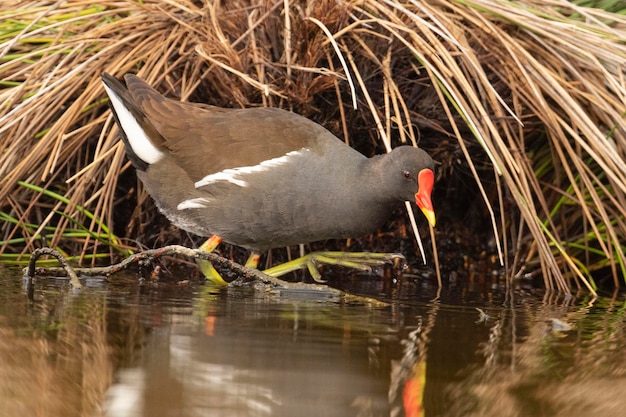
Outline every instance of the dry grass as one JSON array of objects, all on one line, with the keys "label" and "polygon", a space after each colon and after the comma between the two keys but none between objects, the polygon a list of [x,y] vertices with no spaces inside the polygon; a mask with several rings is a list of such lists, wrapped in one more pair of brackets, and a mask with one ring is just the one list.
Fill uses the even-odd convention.
[{"label": "dry grass", "polygon": [[[118,75],[134,71],[169,96],[227,106],[280,106],[320,121],[351,144],[356,142],[359,149],[372,154],[377,140],[387,148],[402,142],[419,143],[439,161],[437,195],[461,199],[469,194],[457,186],[471,177],[475,183],[466,186],[483,201],[484,216],[511,277],[526,271],[540,271],[548,288],[567,292],[578,284],[593,290],[593,277],[610,276],[616,286],[624,274],[626,221],[625,106],[626,19],[620,15],[580,7],[566,1],[399,1],[385,0],[301,2],[292,0],[207,2],[171,1],[66,1],[50,5],[3,2],[0,8],[0,99],[0,178],[0,209],[16,221],[2,224],[3,251],[30,251],[47,226],[55,226],[56,233],[46,235],[52,246],[60,244],[84,254],[103,252],[97,240],[103,224],[113,224],[120,193],[126,192],[117,181],[129,167],[106,106],[99,75],[103,70]],[[87,207],[104,223],[85,221],[91,234],[75,240],[63,236],[74,219],[86,219],[76,205]],[[66,204],[17,185],[19,180],[56,190],[74,204]],[[138,234],[142,217],[136,214],[126,237]],[[451,210],[439,227],[459,216]],[[24,235],[25,244],[8,243]],[[449,203],[435,200],[436,210]],[[42,227],[25,227],[28,222]]]}]

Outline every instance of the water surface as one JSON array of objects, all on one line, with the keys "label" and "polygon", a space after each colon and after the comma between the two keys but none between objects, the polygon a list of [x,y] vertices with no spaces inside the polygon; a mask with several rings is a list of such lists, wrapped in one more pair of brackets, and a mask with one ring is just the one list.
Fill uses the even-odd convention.
[{"label": "water surface", "polygon": [[112,283],[92,278],[80,294],[70,291],[65,280],[38,279],[31,299],[23,288],[21,276],[16,270],[0,269],[0,416],[278,416],[618,416],[626,407],[626,342],[623,298],[593,298],[583,295],[567,300],[557,296],[538,297],[520,290],[506,292],[488,283],[458,286],[441,291],[439,298],[433,286],[416,278],[397,286],[363,278],[361,288],[391,300],[390,305],[347,304],[305,291],[278,292],[261,288],[220,288],[199,284],[165,284],[140,286],[131,274]]}]

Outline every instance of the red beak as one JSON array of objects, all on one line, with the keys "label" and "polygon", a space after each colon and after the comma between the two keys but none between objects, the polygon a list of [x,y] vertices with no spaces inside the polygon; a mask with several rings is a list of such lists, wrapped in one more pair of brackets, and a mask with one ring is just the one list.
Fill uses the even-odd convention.
[{"label": "red beak", "polygon": [[415,195],[416,204],[421,209],[431,226],[434,227],[436,223],[436,219],[431,199],[431,194],[434,183],[434,172],[430,169],[422,169],[418,174],[418,191]]}]

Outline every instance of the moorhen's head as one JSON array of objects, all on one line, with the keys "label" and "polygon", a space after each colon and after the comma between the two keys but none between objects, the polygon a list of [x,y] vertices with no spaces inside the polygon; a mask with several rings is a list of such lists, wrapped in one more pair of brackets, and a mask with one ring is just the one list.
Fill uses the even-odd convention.
[{"label": "moorhen's head", "polygon": [[402,201],[414,201],[424,214],[431,226],[435,226],[436,220],[431,199],[431,193],[434,183],[434,163],[432,159],[424,150],[410,146],[400,146],[393,149],[389,154],[385,155],[386,160],[384,169],[385,183],[385,187],[393,193],[393,197]]}]

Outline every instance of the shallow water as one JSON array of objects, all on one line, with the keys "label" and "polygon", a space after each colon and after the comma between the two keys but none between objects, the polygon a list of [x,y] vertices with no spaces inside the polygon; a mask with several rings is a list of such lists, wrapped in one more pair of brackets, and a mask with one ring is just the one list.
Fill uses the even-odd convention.
[{"label": "shallow water", "polygon": [[434,287],[416,279],[397,288],[364,278],[359,288],[396,298],[390,305],[346,304],[305,291],[276,292],[247,287],[218,289],[207,285],[166,285],[139,287],[132,275],[113,283],[92,278],[81,293],[71,293],[65,280],[38,279],[32,299],[24,291],[20,274],[13,270],[0,269],[0,416],[261,416],[619,416],[626,407],[626,362],[625,307],[624,299],[579,297],[567,300],[555,296],[538,298],[519,290],[509,294],[492,289],[490,284],[465,285],[442,291],[437,300]]}]

